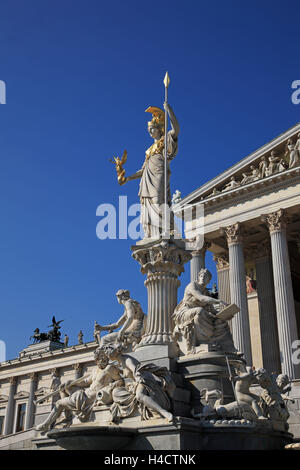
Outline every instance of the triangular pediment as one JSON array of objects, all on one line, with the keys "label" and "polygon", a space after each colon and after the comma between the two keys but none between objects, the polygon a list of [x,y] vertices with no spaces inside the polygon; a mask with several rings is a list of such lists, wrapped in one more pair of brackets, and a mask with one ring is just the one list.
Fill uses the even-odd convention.
[{"label": "triangular pediment", "polygon": [[230,194],[238,193],[246,188],[266,182],[271,181],[279,175],[285,175],[293,174],[299,170],[300,164],[300,132],[300,122],[290,129],[241,160],[237,163],[200,187],[191,193],[174,206],[175,213],[187,206],[202,202],[211,201],[215,199],[219,199]]},{"label": "triangular pediment", "polygon": [[43,387],[39,388],[35,393],[35,396],[38,397],[40,397],[41,396],[49,393],[49,389],[45,387]]},{"label": "triangular pediment", "polygon": [[3,394],[0,394],[0,403],[3,402],[7,402],[8,400],[8,396]]},{"label": "triangular pediment", "polygon": [[29,397],[29,393],[25,391],[21,391],[16,394],[14,396],[15,399],[27,398]]}]

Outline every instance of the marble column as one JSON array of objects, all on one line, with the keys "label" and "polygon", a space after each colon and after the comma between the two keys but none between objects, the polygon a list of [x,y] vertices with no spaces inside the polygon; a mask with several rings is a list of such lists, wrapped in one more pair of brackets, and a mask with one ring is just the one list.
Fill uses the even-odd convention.
[{"label": "marble column", "polygon": [[281,373],[281,369],[279,345],[277,324],[274,285],[272,263],[270,249],[266,246],[260,253],[256,259],[256,279],[259,309],[261,340],[263,367],[269,372]]},{"label": "marble column", "polygon": [[16,392],[16,387],[17,381],[16,377],[10,377],[9,381],[10,383],[9,393],[5,419],[3,435],[8,435],[12,433],[13,424],[14,410],[15,403],[14,396]]},{"label": "marble column", "polygon": [[30,376],[30,383],[29,396],[28,400],[26,416],[25,425],[25,430],[26,430],[30,429],[33,425],[34,421],[34,414],[35,410],[34,399],[35,395],[37,378],[37,374],[36,373],[32,373],[28,376]]},{"label": "marble column", "polygon": [[180,240],[156,240],[144,246],[142,244],[132,247],[133,252],[132,256],[140,263],[142,273],[147,274],[147,278],[145,282],[148,292],[148,312],[145,333],[138,347],[139,348],[146,345],[169,344],[174,344],[172,315],[177,304],[177,291],[180,284],[178,277],[184,270],[183,265],[191,259],[191,254],[185,250],[184,242]]},{"label": "marble column", "polygon": [[216,263],[218,283],[218,298],[228,303],[231,303],[230,292],[230,285],[229,266],[229,262],[227,256],[223,255],[215,255],[214,260]]},{"label": "marble column", "polygon": [[75,371],[75,380],[79,379],[82,375],[82,364],[78,363],[74,363],[76,364],[73,364],[73,368]]},{"label": "marble column", "polygon": [[207,242],[204,242],[202,247],[198,249],[191,251],[192,258],[190,262],[191,275],[190,273],[191,282],[192,281],[197,281],[198,279],[198,275],[201,269],[206,267],[205,266],[205,258],[206,250],[210,247],[211,243]]},{"label": "marble column", "polygon": [[248,365],[252,364],[251,342],[247,295],[246,290],[245,267],[243,248],[242,241],[241,227],[239,223],[226,227],[225,230],[229,251],[229,264],[230,292],[231,302],[236,304],[240,308],[240,312],[237,313],[232,320],[232,333],[235,346],[239,351],[243,352]]},{"label": "marble column", "polygon": [[287,374],[291,379],[300,378],[299,365],[293,364],[292,357],[293,350],[292,347],[294,341],[298,338],[294,299],[291,274],[286,230],[287,224],[287,218],[284,210],[280,210],[262,217],[262,221],[266,221],[270,232],[272,253],[274,284],[276,308],[278,331],[279,341],[281,356],[281,363],[282,373]]}]

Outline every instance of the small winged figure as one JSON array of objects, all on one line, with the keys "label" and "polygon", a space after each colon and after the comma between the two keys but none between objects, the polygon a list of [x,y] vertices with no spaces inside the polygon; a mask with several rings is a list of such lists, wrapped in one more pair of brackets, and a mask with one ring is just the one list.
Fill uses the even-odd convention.
[{"label": "small winged figure", "polygon": [[60,341],[61,332],[59,331],[61,327],[59,324],[65,320],[57,321],[56,320],[54,315],[52,318],[52,324],[47,327],[53,328],[48,333],[50,340],[55,342]]},{"label": "small winged figure", "polygon": [[125,149],[123,153],[121,160],[119,157],[112,157],[115,159],[113,160],[110,159],[109,161],[116,165],[116,169],[118,182],[120,185],[124,184],[126,181],[125,174],[125,170],[123,167],[127,160],[127,152]]}]

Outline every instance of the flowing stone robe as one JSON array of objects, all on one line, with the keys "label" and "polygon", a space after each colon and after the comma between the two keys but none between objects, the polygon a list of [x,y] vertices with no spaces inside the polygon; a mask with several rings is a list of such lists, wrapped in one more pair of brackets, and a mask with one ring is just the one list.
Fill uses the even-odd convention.
[{"label": "flowing stone robe", "polygon": [[[171,404],[167,392],[172,393],[173,387],[171,376],[166,368],[157,366],[154,364],[141,364],[139,363],[135,369],[134,376],[139,375],[142,377],[142,382],[145,392],[157,403],[166,410],[170,410]],[[115,388],[112,393],[113,400],[114,402],[110,409],[112,415],[113,421],[130,416],[134,412],[136,408],[138,408],[143,420],[151,419],[153,412],[137,399],[136,392],[139,383],[127,378],[125,386]]]},{"label": "flowing stone robe", "polygon": [[[158,238],[163,228],[163,219],[164,211],[161,205],[165,203],[164,189],[165,187],[165,169],[164,146],[164,136],[159,141],[153,144],[146,152],[146,158],[143,166],[141,170],[142,174],[140,183],[139,194],[141,205],[141,221],[146,238]],[[167,204],[171,206],[170,175],[171,173],[169,163],[177,154],[178,146],[177,137],[175,140],[170,131],[167,136]],[[173,230],[173,224],[171,219],[170,224],[170,229]]]}]

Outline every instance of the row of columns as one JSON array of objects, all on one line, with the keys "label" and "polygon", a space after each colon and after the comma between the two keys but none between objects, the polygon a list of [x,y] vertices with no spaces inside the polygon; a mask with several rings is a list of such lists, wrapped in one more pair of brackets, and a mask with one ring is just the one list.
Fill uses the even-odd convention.
[{"label": "row of columns", "polygon": [[[15,398],[17,387],[17,377],[9,377],[9,390],[8,399],[6,407],[3,435],[8,435],[13,433],[13,427],[15,411],[15,407],[17,402]],[[38,374],[35,372],[29,374],[30,380],[29,389],[29,393],[27,402],[25,422],[25,430],[28,430],[33,427],[34,423],[35,407],[34,403],[36,388],[37,390]],[[82,365],[77,363],[72,365],[75,371],[75,379],[81,378],[82,373]]]},{"label": "row of columns", "polygon": [[[270,371],[281,371],[292,379],[300,377],[299,365],[293,363],[293,344],[298,336],[287,239],[287,218],[285,212],[280,210],[264,216],[262,220],[269,229],[270,239],[264,246],[260,246],[256,257],[257,289],[259,301],[262,351],[264,360],[264,367]],[[228,259],[224,256],[216,256],[218,276],[219,296],[222,300],[237,304],[241,311],[233,318],[231,326],[234,343],[237,349],[244,353],[247,363],[251,366],[252,360],[250,330],[248,306],[245,277],[245,267],[243,243],[243,228],[241,224],[236,223],[221,230],[226,237],[228,248]],[[194,265],[191,269],[191,278],[196,279],[195,269],[196,261],[194,261]],[[265,249],[269,244],[270,250]]]}]

